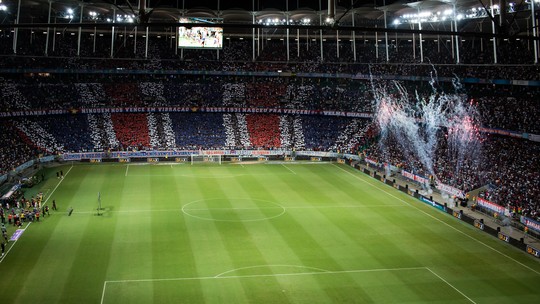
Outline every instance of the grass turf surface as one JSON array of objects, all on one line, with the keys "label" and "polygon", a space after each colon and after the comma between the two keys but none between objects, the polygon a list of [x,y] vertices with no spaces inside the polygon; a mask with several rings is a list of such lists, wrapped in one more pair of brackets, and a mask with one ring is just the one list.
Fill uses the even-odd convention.
[{"label": "grass turf surface", "polygon": [[[47,181],[31,191],[48,191],[49,205],[54,198],[60,209],[38,223],[31,224],[0,264],[0,294],[10,303],[430,303],[540,303],[540,264],[538,260],[349,167],[335,164],[173,165],[100,164],[68,166],[46,170]],[[103,215],[96,216],[97,192],[101,192]],[[64,171],[64,180],[55,179],[55,171]],[[65,211],[70,206],[75,209],[71,217]]]}]

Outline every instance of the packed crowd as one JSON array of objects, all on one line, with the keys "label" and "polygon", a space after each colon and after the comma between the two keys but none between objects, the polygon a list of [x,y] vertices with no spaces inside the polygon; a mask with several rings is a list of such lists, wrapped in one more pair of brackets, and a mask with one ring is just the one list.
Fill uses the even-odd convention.
[{"label": "packed crowd", "polygon": [[22,133],[18,129],[14,127],[12,123],[7,121],[0,121],[0,127],[2,130],[0,133],[0,176],[7,173],[25,162],[35,158],[38,154],[36,149],[30,145],[30,142],[25,140],[26,139]]},{"label": "packed crowd", "polygon": [[[70,83],[58,78],[27,78],[20,80],[15,84],[16,79],[0,82],[0,107],[4,112],[34,109],[61,110],[67,111],[94,108],[113,107],[155,107],[172,106],[194,108],[221,107],[244,108],[279,108],[283,109],[339,111],[364,113],[368,115],[374,111],[374,97],[372,93],[372,81],[366,80],[308,78],[254,77],[236,78],[212,76],[203,77],[193,76],[180,76],[162,77],[144,76],[139,82],[132,77],[118,76],[103,76],[99,81]],[[463,85],[457,91],[466,91],[471,103],[475,103],[481,114],[484,127],[537,134],[540,130],[537,119],[540,114],[540,107],[535,106],[540,95],[540,90],[533,87],[521,86]],[[432,94],[434,88],[426,83],[407,81],[402,81],[403,85],[411,92],[415,91],[422,95]],[[437,88],[453,94],[456,90],[451,83],[436,83]]]},{"label": "packed crowd", "polygon": [[[32,110],[67,110],[76,113],[81,109],[119,107],[154,107],[173,106],[190,108],[193,113],[87,114],[36,116],[2,119],[0,173],[5,173],[27,160],[34,158],[38,152],[59,153],[67,151],[105,151],[111,149],[207,149],[229,148],[246,149],[275,148],[325,150],[355,153],[365,151],[368,156],[426,176],[434,173],[440,181],[463,190],[469,190],[488,183],[492,186],[484,195],[491,200],[532,216],[536,216],[539,209],[538,144],[529,141],[499,137],[488,138],[484,145],[485,158],[482,162],[466,161],[460,164],[460,170],[456,172],[456,164],[449,160],[443,137],[434,158],[434,172],[429,172],[418,160],[399,149],[397,144],[388,144],[381,151],[376,144],[375,133],[367,120],[335,116],[226,113],[198,113],[198,109],[209,107],[248,108],[273,108],[320,111],[340,111],[372,114],[374,109],[371,77],[395,79],[404,76],[432,77],[436,86],[450,92],[461,90],[450,83],[439,83],[437,77],[519,80],[540,80],[540,66],[530,64],[532,59],[529,47],[517,41],[500,44],[498,62],[512,65],[483,65],[494,62],[490,47],[479,53],[478,45],[462,44],[460,61],[472,65],[457,65],[449,48],[432,41],[424,44],[424,64],[419,64],[419,49],[405,40],[389,47],[391,64],[385,63],[385,46],[366,43],[356,45],[357,61],[353,62],[353,49],[350,43],[337,44],[335,40],[324,43],[322,58],[318,42],[291,43],[288,62],[284,41],[264,40],[253,63],[250,41],[228,40],[222,50],[177,50],[166,40],[150,40],[148,59],[144,59],[145,45],[139,40],[135,46],[131,40],[118,41],[113,51],[115,59],[104,59],[110,56],[109,39],[100,42],[104,47],[93,52],[87,37],[83,40],[82,56],[75,55],[76,37],[68,33],[59,36],[56,47],[50,50],[51,57],[35,57],[43,50],[34,46],[45,44],[39,36],[30,44],[21,44],[17,57],[10,55],[10,43],[0,46],[0,68],[67,69],[93,72],[56,75],[45,77],[23,74],[3,75],[0,81],[0,112]],[[540,90],[532,86],[475,84],[463,86],[471,103],[477,104],[484,127],[540,134],[538,101]],[[420,94],[428,94],[434,89],[425,82],[402,81],[405,87]],[[282,72],[288,76],[261,76],[260,72]],[[301,73],[324,73],[319,76],[296,76]],[[173,75],[177,71],[183,71],[195,75]],[[154,75],[153,70],[172,72]],[[349,75],[340,78],[337,73]]]},{"label": "packed crowd", "polygon": [[142,113],[134,113],[126,114],[112,113],[111,118],[116,137],[119,141],[121,150],[141,150],[150,147],[149,127],[146,114]]},{"label": "packed crowd", "polygon": [[525,215],[540,221],[540,163],[537,158],[540,154],[540,144],[528,141],[506,137],[494,136],[485,144],[485,154],[497,156],[489,159],[489,170],[487,170],[487,179],[490,184],[487,191],[482,194],[486,199],[504,205],[517,215]]},{"label": "packed crowd", "polygon": [[265,149],[281,148],[280,132],[279,123],[280,120],[278,115],[272,114],[263,114],[261,115],[253,114],[246,115],[246,120],[250,137],[250,141],[254,147],[259,147]]},{"label": "packed crowd", "polygon": [[[445,135],[441,134],[439,147],[433,160],[433,172],[427,170],[422,162],[400,147],[395,137],[382,148],[375,138],[369,119],[356,119],[344,117],[307,115],[300,116],[259,114],[223,113],[151,113],[129,114],[114,113],[110,114],[96,114],[62,115],[11,119],[3,122],[6,132],[2,132],[3,154],[2,172],[9,171],[14,164],[19,164],[24,159],[31,159],[40,150],[56,153],[70,151],[104,151],[110,149],[272,149],[280,148],[316,150],[350,153],[364,152],[366,156],[382,163],[388,163],[426,177],[434,173],[437,180],[467,192],[488,183],[491,189],[484,195],[489,199],[504,205],[508,204],[522,214],[537,216],[540,181],[537,157],[540,153],[540,144],[522,139],[492,136],[483,142],[483,159],[471,159],[457,160],[450,157],[448,149],[444,143]],[[83,149],[71,150],[72,146]],[[65,122],[58,125],[57,121]]]}]

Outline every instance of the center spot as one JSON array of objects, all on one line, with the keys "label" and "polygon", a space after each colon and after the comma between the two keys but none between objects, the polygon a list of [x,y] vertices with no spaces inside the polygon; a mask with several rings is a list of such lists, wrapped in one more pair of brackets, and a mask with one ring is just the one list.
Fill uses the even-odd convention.
[{"label": "center spot", "polygon": [[218,221],[239,222],[255,221],[268,220],[280,216],[285,213],[285,208],[278,204],[273,202],[259,199],[243,198],[217,198],[215,199],[205,199],[192,202],[187,204],[182,207],[182,211],[187,215],[198,219]]}]

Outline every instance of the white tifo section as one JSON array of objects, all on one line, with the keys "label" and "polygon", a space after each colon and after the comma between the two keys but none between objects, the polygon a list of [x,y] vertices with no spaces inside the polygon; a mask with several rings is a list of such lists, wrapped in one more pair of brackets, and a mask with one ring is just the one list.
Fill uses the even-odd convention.
[{"label": "white tifo section", "polygon": [[149,130],[150,144],[155,150],[161,147],[165,147],[169,149],[172,149],[176,147],[174,132],[172,128],[172,122],[170,118],[169,113],[160,113],[149,112],[147,115],[147,121]]},{"label": "white tifo section", "polygon": [[236,116],[238,124],[238,128],[241,146],[247,148],[251,147],[251,144],[248,130],[247,126],[246,115],[241,113],[235,113]]},{"label": "white tifo section", "polygon": [[150,145],[155,149],[159,148],[161,145],[161,141],[158,133],[158,129],[157,125],[158,123],[155,116],[157,115],[152,112],[148,112],[150,113],[147,113],[147,122],[149,131]]},{"label": "white tifo section", "polygon": [[164,140],[164,144],[167,148],[171,149],[176,147],[175,136],[172,126],[172,122],[169,113],[162,113],[160,114],[162,121],[163,129],[163,133],[162,135]]},{"label": "white tifo section", "polygon": [[27,119],[23,119],[16,122],[16,127],[24,133],[34,144],[50,153],[60,152],[64,152],[64,146],[58,143],[56,139],[52,135],[36,122]]},{"label": "white tifo section", "polygon": [[305,141],[301,118],[298,116],[280,115],[279,118],[280,133],[281,137],[280,138],[282,147],[286,149],[290,149],[301,150],[305,148]]},{"label": "white tifo section", "polygon": [[280,137],[281,147],[285,149],[290,149],[292,146],[293,140],[291,134],[289,119],[289,115],[281,115],[280,114],[279,119]]},{"label": "white tifo section", "polygon": [[294,116],[293,125],[294,145],[295,150],[303,150],[305,147],[305,140],[303,128],[301,118],[299,115],[295,115],[297,116]]},{"label": "white tifo section", "polygon": [[111,114],[107,113],[103,115],[103,124],[106,136],[106,140],[110,147],[118,147],[120,144],[116,136],[116,134],[114,130],[113,123],[111,119]]},{"label": "white tifo section", "polygon": [[93,114],[88,114],[87,117],[89,127],[90,131],[90,135],[94,149],[98,150],[98,151],[103,149],[102,142],[102,137],[99,126],[97,117]]},{"label": "white tifo section", "polygon": [[225,142],[225,146],[230,148],[234,148],[236,140],[235,139],[235,134],[233,125],[232,120],[232,114],[223,114],[223,125],[225,129],[226,138]]},{"label": "white tifo section", "polygon": [[88,114],[87,116],[90,132],[91,139],[95,150],[99,151],[104,150],[108,148],[115,148],[119,146],[119,142],[116,136],[110,114],[109,113],[105,114]]}]

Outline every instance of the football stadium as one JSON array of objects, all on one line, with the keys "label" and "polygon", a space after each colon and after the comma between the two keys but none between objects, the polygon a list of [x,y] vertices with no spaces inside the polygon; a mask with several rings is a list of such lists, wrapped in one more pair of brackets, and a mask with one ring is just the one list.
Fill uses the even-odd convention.
[{"label": "football stadium", "polygon": [[5,303],[540,303],[540,67],[539,0],[508,1],[504,0],[313,0],[155,0],[0,0],[0,217],[1,221],[0,292]]}]

